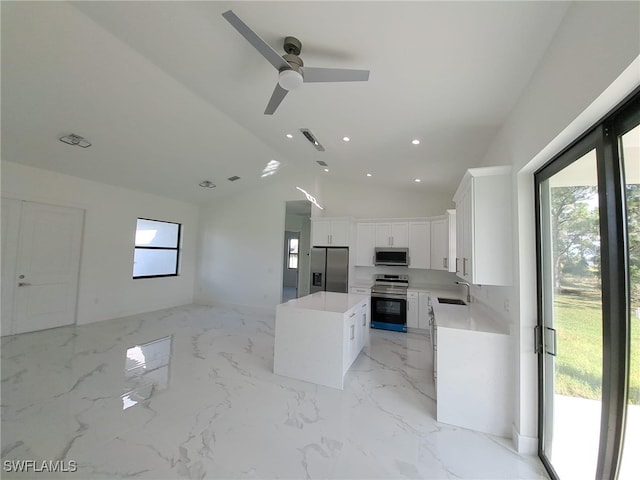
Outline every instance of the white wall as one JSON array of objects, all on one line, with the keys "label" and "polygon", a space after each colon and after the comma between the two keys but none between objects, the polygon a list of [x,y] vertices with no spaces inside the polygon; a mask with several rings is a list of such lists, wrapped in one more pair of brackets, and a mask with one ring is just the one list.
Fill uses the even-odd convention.
[{"label": "white wall", "polygon": [[267,178],[263,187],[246,192],[227,196],[200,206],[201,216],[197,289],[195,297],[197,303],[209,305],[239,305],[257,307],[273,307],[281,302],[286,201],[304,200],[304,196],[294,187],[299,186],[312,194],[317,191],[315,178],[295,174],[287,176],[281,175]]},{"label": "white wall", "polygon": [[[193,303],[194,288],[198,209],[196,205],[82,179],[10,162],[2,161],[2,197],[85,209],[85,219],[80,272],[77,323],[82,324],[185,304]],[[183,244],[180,276],[175,277],[132,280],[132,272],[136,221],[140,217],[176,222],[183,224]]]},{"label": "white wall", "polygon": [[439,191],[425,191],[423,187],[412,184],[403,189],[382,188],[373,184],[352,183],[336,180],[326,176],[322,181],[320,186],[321,204],[324,208],[322,216],[352,216],[356,218],[426,217],[443,215],[447,209],[455,208],[453,201],[453,192],[443,193]]},{"label": "white wall", "polygon": [[476,287],[473,294],[497,311],[504,311],[504,301],[508,300],[511,319],[517,327],[514,340],[519,354],[516,412],[514,423],[514,441],[521,452],[535,453],[537,446],[537,371],[536,356],[533,351],[533,329],[537,320],[536,304],[535,237],[533,185],[533,172],[586,130],[640,84],[640,2],[575,2],[570,7],[546,55],[523,95],[489,148],[482,163],[487,166],[509,164],[514,166],[513,190],[514,194],[513,224],[517,226],[514,232],[514,288]]}]

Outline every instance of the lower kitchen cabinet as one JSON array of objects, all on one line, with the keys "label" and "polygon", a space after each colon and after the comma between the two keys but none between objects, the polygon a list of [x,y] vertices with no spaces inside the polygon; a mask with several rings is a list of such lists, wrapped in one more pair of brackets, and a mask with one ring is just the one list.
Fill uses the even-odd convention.
[{"label": "lower kitchen cabinet", "polygon": [[513,364],[510,352],[510,335],[484,332],[436,326],[437,345],[435,362],[437,366],[436,386],[437,394],[437,421],[505,437],[511,436],[511,425],[513,418]]},{"label": "lower kitchen cabinet", "polygon": [[274,373],[338,389],[343,389],[344,376],[364,346],[369,343],[369,322],[370,296],[332,292],[317,292],[276,306],[276,315],[274,349]]},{"label": "lower kitchen cabinet", "polygon": [[407,328],[411,328],[415,329],[419,328],[419,292],[415,291],[407,291]]},{"label": "lower kitchen cabinet", "polygon": [[407,328],[422,330],[424,331],[416,333],[428,333],[429,325],[430,293],[425,291],[409,290],[407,292]]}]

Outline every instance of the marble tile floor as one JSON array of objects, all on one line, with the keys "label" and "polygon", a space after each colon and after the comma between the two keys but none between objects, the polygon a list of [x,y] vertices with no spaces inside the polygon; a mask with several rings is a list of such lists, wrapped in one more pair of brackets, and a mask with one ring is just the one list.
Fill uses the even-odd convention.
[{"label": "marble tile floor", "polygon": [[[262,478],[400,479],[398,478],[548,479],[538,458],[519,456],[512,448],[509,440],[435,422],[434,384],[430,376],[431,363],[427,336],[372,330],[371,341],[349,370],[342,391],[272,374],[275,314],[270,313],[190,305],[82,326],[61,328],[2,338],[2,478]],[[36,470],[15,473],[18,460],[34,460]],[[78,467],[76,472],[50,473],[56,468]]]}]

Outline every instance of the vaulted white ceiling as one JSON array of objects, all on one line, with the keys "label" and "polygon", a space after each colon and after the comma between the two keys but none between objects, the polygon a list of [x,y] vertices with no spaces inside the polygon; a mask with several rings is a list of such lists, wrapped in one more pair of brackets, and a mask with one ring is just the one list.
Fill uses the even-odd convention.
[{"label": "vaulted white ceiling", "polygon": [[[466,168],[477,166],[550,45],[568,6],[563,2],[127,2],[2,2],[2,159],[193,202],[201,202],[270,181],[291,172],[326,175],[348,181],[453,193]],[[273,116],[262,114],[278,78],[275,69],[220,15],[230,8],[280,53],[284,36],[293,35],[303,42],[301,57],[308,66],[370,69],[370,81],[307,85],[289,94]],[[58,142],[59,137],[70,132],[86,137],[93,145],[85,150]],[[298,129],[311,128],[327,151],[316,152]],[[277,174],[262,179],[262,170],[271,159],[284,165]],[[203,189],[197,185],[204,179],[217,183],[216,189]],[[326,161],[330,171],[326,174],[316,161]],[[235,174],[242,178],[234,183],[225,180]],[[417,137],[421,145],[410,144]]]}]

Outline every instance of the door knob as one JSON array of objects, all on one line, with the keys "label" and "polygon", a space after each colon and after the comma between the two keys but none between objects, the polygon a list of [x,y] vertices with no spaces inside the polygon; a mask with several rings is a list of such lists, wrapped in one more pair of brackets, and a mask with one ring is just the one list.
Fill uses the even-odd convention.
[{"label": "door knob", "polygon": [[30,286],[32,285],[29,283],[23,282],[19,282],[18,285],[19,287]]}]

